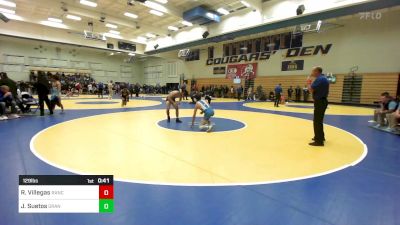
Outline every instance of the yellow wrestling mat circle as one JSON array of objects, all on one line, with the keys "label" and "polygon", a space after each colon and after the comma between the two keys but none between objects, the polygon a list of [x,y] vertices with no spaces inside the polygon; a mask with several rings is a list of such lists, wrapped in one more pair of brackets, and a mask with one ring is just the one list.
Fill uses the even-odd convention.
[{"label": "yellow wrestling mat circle", "polygon": [[[309,178],[331,173],[359,163],[367,155],[367,149],[361,140],[344,130],[326,125],[325,130],[328,140],[325,147],[312,147],[308,145],[313,133],[311,121],[287,116],[253,112],[221,110],[216,111],[216,116],[246,123],[246,128],[230,132],[220,132],[210,133],[177,131],[158,127],[157,123],[165,119],[165,110],[149,110],[145,111],[122,112],[85,117],[57,124],[38,133],[31,140],[31,150],[40,159],[58,168],[80,174],[113,174],[116,180],[130,182],[172,185],[212,186],[225,185],[245,185],[283,182]],[[193,110],[181,110],[181,117],[188,117],[192,115]],[[175,123],[174,118],[170,123]]]},{"label": "yellow wrestling mat circle", "polygon": [[[244,106],[251,108],[269,110],[274,111],[287,112],[300,113],[313,114],[313,103],[289,103],[284,105],[282,104],[278,107],[274,107],[274,102],[252,102],[250,103],[245,103]],[[325,114],[330,115],[362,115],[369,116],[373,115],[373,108],[351,106],[337,105],[329,104]]]},{"label": "yellow wrestling mat circle", "polygon": [[[160,101],[152,100],[140,100],[132,99],[128,102],[126,106],[122,107],[121,104],[121,99],[113,99],[109,100],[105,98],[101,99],[102,98],[98,98],[94,99],[62,99],[62,105],[63,103],[65,109],[67,110],[72,109],[70,110],[91,109],[109,109],[130,108],[145,107],[154,106],[162,104]],[[59,109],[58,107],[55,108]]]}]

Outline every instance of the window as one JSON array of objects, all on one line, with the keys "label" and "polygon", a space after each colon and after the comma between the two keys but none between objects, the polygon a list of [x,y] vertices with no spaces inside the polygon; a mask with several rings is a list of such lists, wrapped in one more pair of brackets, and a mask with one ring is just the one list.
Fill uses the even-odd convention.
[{"label": "window", "polygon": [[270,51],[277,50],[281,49],[280,48],[280,36],[279,34],[277,35],[273,35],[271,36]]},{"label": "window", "polygon": [[230,49],[228,44],[226,44],[222,47],[224,48],[223,56],[225,57],[226,56],[230,56]]},{"label": "window", "polygon": [[257,39],[254,41],[255,47],[255,52],[261,52],[261,41],[262,43],[261,39]]},{"label": "window", "polygon": [[241,41],[243,42],[240,42],[239,47],[239,52],[240,56],[241,54],[245,54],[246,52],[246,48],[247,50],[245,43],[245,41]]},{"label": "window", "polygon": [[252,44],[253,40],[249,40],[251,41],[247,41],[247,53],[253,53],[253,42]]},{"label": "window", "polygon": [[302,47],[303,38],[303,34],[299,33],[298,34],[294,34],[292,35],[291,44],[291,48],[295,48]]},{"label": "window", "polygon": [[268,52],[270,51],[271,37],[269,36],[265,38],[263,49],[264,52]]},{"label": "window", "polygon": [[[226,44],[223,45],[223,56],[229,56],[243,54],[247,54],[259,52],[270,52],[275,50],[293,48],[301,47],[303,43],[303,34],[292,34],[292,32],[285,33],[267,36],[250,40]],[[211,47],[209,47],[209,58],[214,56],[214,52],[211,53]]]},{"label": "window", "polygon": [[186,58],[185,61],[192,61],[199,60],[200,58],[200,50],[198,49],[194,49],[196,50],[191,50],[189,54]]},{"label": "window", "polygon": [[230,55],[237,55],[237,48],[238,44],[236,43],[232,43],[234,44],[230,44],[232,48],[232,51]]},{"label": "window", "polygon": [[208,59],[213,59],[214,57],[214,46],[210,46],[209,48],[208,46]]},{"label": "window", "polygon": [[282,34],[281,33],[280,40],[280,49],[286,49],[290,48],[291,44],[291,39],[292,37],[291,32],[286,33]]}]

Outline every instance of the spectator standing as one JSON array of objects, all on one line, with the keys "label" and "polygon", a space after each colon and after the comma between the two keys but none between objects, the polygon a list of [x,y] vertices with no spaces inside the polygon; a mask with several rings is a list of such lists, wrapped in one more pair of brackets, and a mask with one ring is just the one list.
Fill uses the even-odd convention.
[{"label": "spectator standing", "polygon": [[231,85],[230,92],[230,97],[233,98],[235,97],[234,87],[232,86]]},{"label": "spectator standing", "polygon": [[97,86],[98,92],[98,97],[99,99],[101,95],[101,98],[103,98],[104,86],[105,85],[101,82],[99,82]]},{"label": "spectator standing", "polygon": [[187,87],[186,82],[183,82],[181,86],[181,90],[183,95],[183,99],[186,100],[188,99]]},{"label": "spectator standing", "polygon": [[135,95],[137,99],[139,97],[140,89],[141,88],[139,84],[140,83],[136,83],[135,88]]},{"label": "spectator standing", "polygon": [[38,74],[38,79],[36,84],[35,85],[37,90],[39,101],[40,112],[40,116],[44,116],[44,103],[46,103],[47,107],[49,110],[51,116],[53,113],[53,111],[48,96],[50,88],[50,85],[45,73],[41,71],[39,71]]},{"label": "spectator standing", "polygon": [[288,95],[288,99],[286,100],[291,101],[292,99],[292,95],[294,91],[292,86],[291,85],[287,91]]},{"label": "spectator standing", "polygon": [[248,90],[247,96],[246,100],[252,100],[252,97],[253,91],[252,87],[249,87]]},{"label": "spectator standing", "polygon": [[239,86],[237,89],[237,98],[239,102],[241,100],[241,96],[243,92],[243,86]]},{"label": "spectator standing", "polygon": [[114,93],[114,85],[112,80],[110,80],[110,83],[109,81],[107,88],[108,86],[108,98],[110,101],[113,97]]},{"label": "spectator standing", "polygon": [[298,84],[295,90],[295,96],[296,100],[294,101],[299,102],[300,102],[301,98],[301,93],[302,91],[299,85]]},{"label": "spectator standing", "polygon": [[303,100],[304,102],[308,102],[309,94],[310,93],[308,88],[307,85],[303,88]]},{"label": "spectator standing", "polygon": [[279,107],[279,104],[281,100],[281,95],[283,90],[282,89],[281,84],[278,84],[275,88],[275,96],[274,107]]}]

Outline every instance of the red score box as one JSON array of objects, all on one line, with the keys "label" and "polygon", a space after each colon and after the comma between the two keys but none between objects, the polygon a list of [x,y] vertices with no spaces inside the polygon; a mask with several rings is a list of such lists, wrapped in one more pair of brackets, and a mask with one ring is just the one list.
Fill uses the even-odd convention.
[{"label": "red score box", "polygon": [[99,188],[99,199],[113,199],[114,195],[113,189],[113,185],[100,185]]}]

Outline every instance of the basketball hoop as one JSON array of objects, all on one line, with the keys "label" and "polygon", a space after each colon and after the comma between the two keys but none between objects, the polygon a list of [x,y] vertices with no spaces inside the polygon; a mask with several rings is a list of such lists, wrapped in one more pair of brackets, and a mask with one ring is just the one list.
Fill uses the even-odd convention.
[{"label": "basketball hoop", "polygon": [[293,35],[305,33],[315,32],[319,32],[321,28],[322,25],[322,21],[320,20],[315,22],[304,24],[298,25],[294,28]]}]

